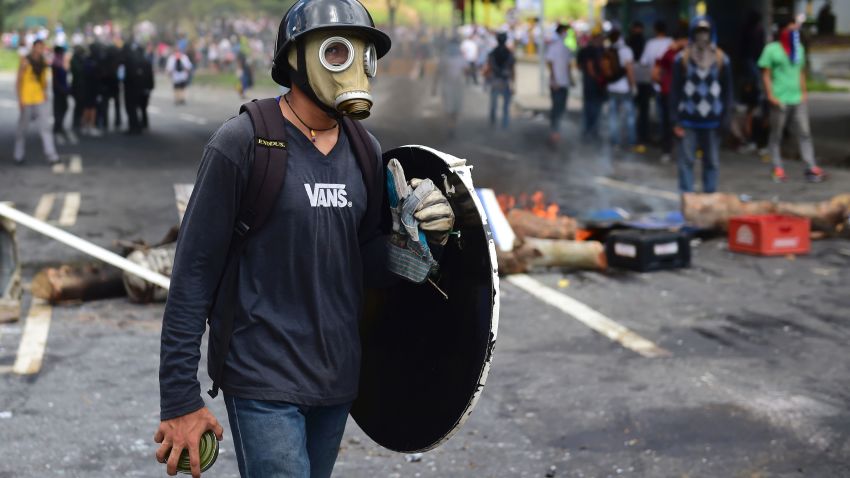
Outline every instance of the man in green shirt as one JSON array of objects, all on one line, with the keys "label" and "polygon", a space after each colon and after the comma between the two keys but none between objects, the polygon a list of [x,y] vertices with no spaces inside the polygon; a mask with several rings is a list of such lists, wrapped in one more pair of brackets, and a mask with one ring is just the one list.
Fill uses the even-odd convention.
[{"label": "man in green shirt", "polygon": [[790,120],[797,133],[801,156],[807,167],[805,173],[806,179],[812,182],[822,182],[826,176],[822,169],[816,165],[808,115],[805,67],[805,51],[801,43],[797,24],[790,16],[779,23],[780,31],[778,40],[766,45],[757,63],[762,70],[766,94],[771,106],[770,120],[771,130],[769,141],[769,148],[773,164],[773,179],[778,182],[786,180],[780,149],[781,142],[786,123]]}]

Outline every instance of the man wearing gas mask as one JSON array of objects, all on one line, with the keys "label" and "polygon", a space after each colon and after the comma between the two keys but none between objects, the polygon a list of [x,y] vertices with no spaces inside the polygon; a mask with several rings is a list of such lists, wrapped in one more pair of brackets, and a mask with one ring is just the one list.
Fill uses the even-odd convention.
[{"label": "man wearing gas mask", "polygon": [[[160,375],[161,423],[155,436],[157,461],[167,464],[168,475],[175,475],[181,451],[188,449],[192,476],[200,477],[198,443],[202,434],[211,429],[220,441],[224,430],[204,404],[197,375],[200,345],[208,316],[210,328],[209,372],[214,384],[211,395],[222,389],[242,477],[330,477],[352,401],[357,397],[361,350],[358,329],[364,285],[387,281],[387,238],[381,231],[385,174],[377,141],[353,121],[368,117],[373,104],[369,80],[377,74],[377,61],[390,50],[391,40],[376,28],[367,10],[356,0],[299,0],[286,14],[280,26],[272,73],[275,82],[292,89],[281,97],[245,106],[246,112],[225,122],[205,148],[195,188],[182,224],[162,330]],[[436,189],[422,197],[414,215],[431,244],[444,244],[455,218],[444,195]],[[258,161],[268,169],[263,183],[273,182],[276,167],[281,185],[270,207],[259,199],[270,191],[256,186]],[[414,189],[422,182],[415,178],[410,181]],[[255,223],[255,215],[268,217]]]}]

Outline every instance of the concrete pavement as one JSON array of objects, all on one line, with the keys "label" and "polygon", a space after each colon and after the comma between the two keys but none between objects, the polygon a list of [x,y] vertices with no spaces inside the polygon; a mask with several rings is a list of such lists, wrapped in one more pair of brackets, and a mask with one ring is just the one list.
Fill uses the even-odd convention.
[{"label": "concrete pavement", "polygon": [[[811,256],[766,259],[731,254],[721,239],[698,244],[691,269],[650,274],[541,271],[534,276],[543,286],[581,302],[671,352],[668,358],[645,358],[594,331],[567,314],[508,282],[503,283],[501,330],[492,373],[479,406],[458,436],[416,462],[377,447],[351,422],[347,429],[335,477],[605,477],[609,476],[780,477],[850,475],[850,398],[845,385],[850,377],[846,356],[850,243],[836,240],[815,242]],[[164,476],[164,469],[153,460],[152,436],[158,422],[158,343],[162,305],[138,306],[119,299],[53,307],[42,368],[34,375],[0,374],[0,454],[0,477],[107,476]],[[426,95],[427,82],[381,77],[376,84],[376,112],[368,125],[386,148],[420,142],[470,160],[476,184],[512,194],[542,190],[569,215],[606,207],[623,207],[635,212],[673,210],[679,206],[667,195],[614,186],[596,178],[607,178],[668,193],[676,191],[674,167],[659,164],[655,155],[619,154],[603,146],[578,143],[574,118],[565,124],[565,145],[557,152],[545,147],[546,119],[517,117],[508,132],[490,129],[485,118],[486,97],[476,89],[466,91],[466,109],[456,132],[446,129],[438,98]],[[43,163],[33,137],[28,164],[13,168],[9,148],[0,154],[0,200],[13,199],[23,211],[34,212],[46,194],[57,194],[47,217],[58,221],[69,193],[80,193],[79,210],[68,230],[109,248],[116,239],[142,238],[154,243],[177,220],[173,184],[193,182],[201,148],[215,127],[237,111],[240,102],[234,93],[192,89],[188,107],[174,108],[166,88],[155,95],[150,135],[131,138],[115,133],[60,150],[64,157],[81,156],[81,174],[56,174]],[[831,181],[817,186],[802,182],[798,163],[789,164],[790,183],[773,184],[759,159],[723,151],[721,189],[766,198],[818,200],[846,190],[850,172],[835,170]],[[79,254],[24,230],[20,236],[26,281],[43,265],[83,260]],[[26,322],[0,327],[0,368],[15,363]],[[236,476],[232,442],[227,431],[220,461],[207,476]],[[15,112],[0,105],[0,144],[11,145]],[[208,402],[220,420],[226,421],[221,399]],[[9,99],[9,84],[0,83],[0,99]]]}]

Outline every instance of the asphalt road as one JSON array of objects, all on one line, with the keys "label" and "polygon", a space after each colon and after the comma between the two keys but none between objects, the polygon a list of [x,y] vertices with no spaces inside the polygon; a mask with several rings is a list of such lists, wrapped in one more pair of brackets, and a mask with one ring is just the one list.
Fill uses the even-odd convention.
[{"label": "asphalt road", "polygon": [[[569,314],[507,280],[502,283],[501,329],[491,376],[477,409],[461,432],[447,444],[415,461],[379,448],[350,422],[334,476],[347,477],[750,477],[850,477],[850,369],[847,359],[850,243],[834,240],[815,242],[810,256],[765,259],[731,254],[721,239],[699,243],[690,269],[649,274],[539,271],[532,289],[552,291],[576,299],[670,353],[667,357],[647,358],[587,327]],[[138,306],[118,299],[58,306],[49,311],[49,332],[41,368],[31,376],[12,373],[27,322],[0,326],[0,477],[165,477],[164,469],[154,461],[152,437],[158,423],[158,344],[162,305]],[[174,108],[164,87],[156,92],[150,134],[138,137],[112,132],[102,139],[83,138],[79,145],[59,148],[65,162],[80,157],[81,172],[56,174],[45,163],[33,136],[26,165],[15,168],[10,159],[16,113],[8,77],[0,82],[0,200],[11,200],[23,211],[32,213],[47,194],[56,195],[46,218],[97,244],[112,248],[115,239],[157,241],[177,220],[173,184],[193,182],[203,144],[219,124],[239,109],[235,92],[193,89],[188,107]],[[472,90],[467,96],[467,112],[456,134],[450,135],[428,84],[386,78],[376,83],[377,111],[368,125],[385,147],[422,143],[470,160],[476,184],[512,194],[542,190],[567,213],[578,214],[602,207],[623,207],[634,212],[674,210],[674,167],[659,164],[653,155],[639,157],[575,143],[575,117],[568,124],[567,144],[556,152],[545,147],[546,120],[520,117],[509,132],[490,131],[483,114],[485,95]],[[766,166],[755,159],[724,152],[721,189],[766,198],[821,200],[846,188],[850,173],[835,170],[829,183],[815,186],[802,182],[799,162],[788,165],[793,181],[779,186],[768,181]],[[43,266],[83,260],[81,254],[24,229],[18,236],[27,281]],[[229,434],[220,459],[208,476],[237,476]],[[227,421],[221,399],[209,404],[223,423]],[[79,192],[80,210],[65,204]],[[635,192],[628,183],[653,188]]]}]

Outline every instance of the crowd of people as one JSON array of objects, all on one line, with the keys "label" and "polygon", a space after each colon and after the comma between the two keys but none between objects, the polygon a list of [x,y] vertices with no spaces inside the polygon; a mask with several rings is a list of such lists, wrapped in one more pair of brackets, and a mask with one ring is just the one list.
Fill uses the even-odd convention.
[{"label": "crowd of people", "polygon": [[[77,143],[79,136],[100,137],[108,130],[110,122],[110,110],[114,110],[113,122],[115,129],[122,129],[126,115],[127,134],[140,134],[149,127],[147,108],[154,85],[154,76],[150,52],[138,44],[118,42],[107,44],[96,41],[85,47],[79,43],[69,51],[60,43],[48,52],[45,40],[36,37],[28,49],[22,52],[16,82],[16,89],[20,112],[13,159],[19,164],[25,160],[25,135],[31,121],[35,121],[41,136],[45,155],[50,163],[59,160],[55,144]],[[52,130],[50,124],[51,111],[53,118]],[[68,125],[68,112],[71,117]]]},{"label": "crowd of people", "polygon": [[[600,138],[598,120],[606,101],[609,120],[609,139],[612,145],[630,149],[636,153],[645,153],[647,144],[652,141],[650,107],[654,96],[658,120],[658,139],[663,152],[662,161],[667,162],[675,153],[679,174],[679,187],[682,192],[694,191],[693,165],[701,157],[703,165],[703,192],[713,192],[717,190],[720,144],[723,134],[731,130],[731,124],[737,113],[736,86],[729,57],[716,44],[716,28],[709,16],[698,16],[686,25],[679,25],[671,37],[664,22],[654,24],[654,36],[646,42],[641,23],[634,23],[625,38],[616,27],[606,34],[599,27],[593,31],[587,43],[579,50],[577,62],[583,76],[583,136],[592,140]],[[767,120],[769,132],[766,151],[773,161],[772,178],[777,181],[787,180],[780,153],[780,145],[787,123],[792,124],[798,138],[801,156],[806,164],[805,178],[813,183],[825,180],[825,174],[815,161],[808,116],[805,66],[805,50],[801,42],[798,21],[791,17],[779,21],[775,41],[765,45],[763,31],[758,14],[752,14],[745,25],[743,54],[746,70],[742,73],[743,93],[740,100],[746,107],[745,126],[736,131],[746,150],[754,150],[757,141],[756,122]],[[557,98],[553,89],[553,118],[558,114]]]}]

